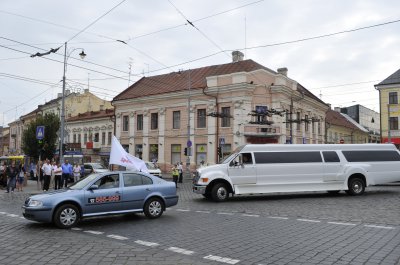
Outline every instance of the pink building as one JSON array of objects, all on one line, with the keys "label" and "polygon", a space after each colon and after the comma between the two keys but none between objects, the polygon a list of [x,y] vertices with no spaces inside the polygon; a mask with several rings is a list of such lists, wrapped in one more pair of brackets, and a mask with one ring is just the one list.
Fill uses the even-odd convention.
[{"label": "pink building", "polygon": [[[213,164],[219,161],[218,151],[226,155],[239,146],[248,143],[324,143],[324,127],[325,113],[330,107],[298,83],[288,77],[286,68],[281,68],[276,72],[252,60],[243,60],[242,52],[233,52],[233,62],[226,64],[210,66],[178,72],[142,78],[114,98],[112,103],[115,107],[116,121],[115,126],[116,136],[129,153],[148,161],[157,160],[163,170],[168,170],[171,164],[189,162],[192,169],[202,163]],[[190,157],[184,154],[187,146]]]}]

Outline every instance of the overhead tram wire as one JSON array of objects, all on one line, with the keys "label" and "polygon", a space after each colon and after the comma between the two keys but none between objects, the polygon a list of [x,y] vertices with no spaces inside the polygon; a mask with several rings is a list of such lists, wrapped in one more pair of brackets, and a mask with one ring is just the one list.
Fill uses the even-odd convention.
[{"label": "overhead tram wire", "polygon": [[223,53],[230,57],[230,55],[228,55],[224,49],[223,49],[215,42],[210,38],[196,26],[195,26],[193,22],[189,21],[189,19],[184,15],[182,11],[177,8],[177,6],[175,6],[171,0],[168,0],[168,1],[176,10],[187,22],[187,23],[195,29],[204,37],[216,47]]}]

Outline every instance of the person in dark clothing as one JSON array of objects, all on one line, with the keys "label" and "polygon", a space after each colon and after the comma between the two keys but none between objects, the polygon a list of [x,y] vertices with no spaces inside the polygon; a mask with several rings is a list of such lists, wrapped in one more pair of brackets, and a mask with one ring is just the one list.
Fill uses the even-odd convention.
[{"label": "person in dark clothing", "polygon": [[17,167],[15,165],[15,161],[12,161],[11,165],[7,167],[6,172],[8,178],[7,187],[6,193],[9,193],[11,188],[11,192],[14,192],[15,185],[16,183],[16,179],[18,171]]}]

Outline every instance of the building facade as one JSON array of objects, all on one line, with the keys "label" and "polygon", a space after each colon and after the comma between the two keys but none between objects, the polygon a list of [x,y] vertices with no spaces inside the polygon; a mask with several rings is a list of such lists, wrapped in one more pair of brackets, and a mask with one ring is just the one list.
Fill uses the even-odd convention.
[{"label": "building facade", "polygon": [[346,114],[340,113],[340,108],[335,110],[328,110],[326,114],[326,144],[359,144],[368,143],[369,139],[369,131],[359,124]]},{"label": "building facade", "polygon": [[116,119],[115,128],[117,137],[125,148],[132,154],[144,160],[157,161],[163,170],[168,170],[171,165],[181,161],[194,168],[202,163],[213,164],[219,161],[219,152],[225,155],[245,143],[324,143],[324,125],[325,113],[329,107],[297,82],[288,77],[286,67],[275,72],[251,60],[242,60],[243,56],[240,52],[233,52],[233,63],[205,67],[150,77],[144,77],[115,97],[112,102],[115,107]]},{"label": "building facade", "polygon": [[380,143],[380,114],[364,106],[358,104],[344,108],[340,108],[340,112],[346,114],[359,124],[369,131],[369,138],[368,143]]},{"label": "building facade", "polygon": [[66,143],[66,154],[83,155],[83,162],[98,162],[107,166],[108,164],[111,147],[112,136],[114,133],[114,109],[104,109],[106,110],[92,111],[83,113],[71,118],[67,119],[66,126],[66,130],[69,136],[68,140]]},{"label": "building facade", "polygon": [[379,91],[380,107],[381,135],[381,139],[382,143],[393,142],[399,149],[400,145],[400,137],[399,122],[400,112],[399,105],[400,83],[400,69],[375,86],[375,88]]}]

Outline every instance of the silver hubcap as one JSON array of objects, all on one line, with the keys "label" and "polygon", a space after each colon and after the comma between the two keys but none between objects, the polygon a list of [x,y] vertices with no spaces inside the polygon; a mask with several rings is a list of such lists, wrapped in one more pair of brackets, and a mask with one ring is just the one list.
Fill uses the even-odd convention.
[{"label": "silver hubcap", "polygon": [[161,213],[162,209],[161,203],[158,201],[152,201],[149,206],[149,211],[152,216],[157,216]]},{"label": "silver hubcap", "polygon": [[217,193],[217,197],[220,199],[224,200],[226,198],[227,192],[225,188],[221,187],[219,189],[218,187]]},{"label": "silver hubcap", "polygon": [[75,223],[77,219],[77,214],[74,209],[70,208],[67,208],[63,210],[60,215],[60,222],[65,226],[69,226]]},{"label": "silver hubcap", "polygon": [[362,188],[362,186],[359,182],[355,182],[353,185],[353,190],[356,194],[357,193],[361,192]]}]

